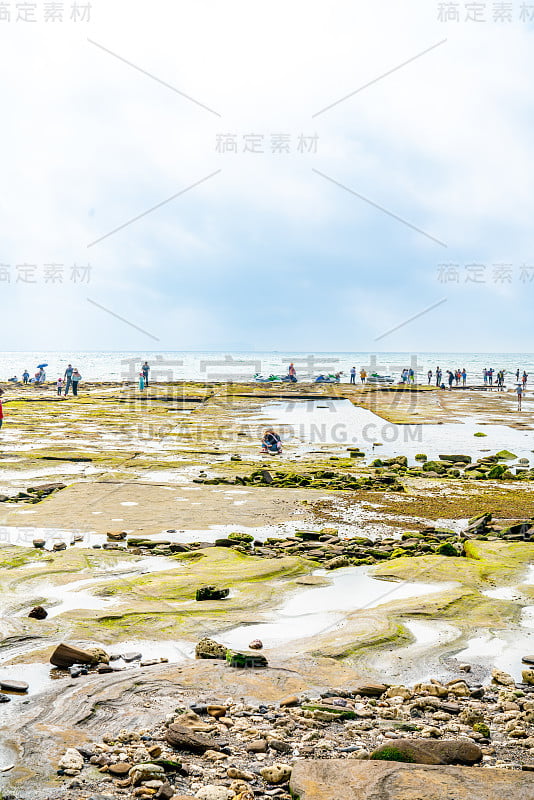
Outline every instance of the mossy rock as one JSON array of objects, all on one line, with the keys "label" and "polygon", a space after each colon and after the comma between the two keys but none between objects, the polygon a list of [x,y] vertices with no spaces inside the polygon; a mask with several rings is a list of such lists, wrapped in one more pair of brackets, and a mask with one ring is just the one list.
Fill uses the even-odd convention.
[{"label": "mossy rock", "polygon": [[476,432],[474,435],[474,437],[479,437],[479,438],[488,436],[486,434],[482,432]]},{"label": "mossy rock", "polygon": [[387,745],[372,753],[370,757],[371,760],[377,760],[392,761],[408,763],[415,763],[415,759],[408,753],[403,752],[396,747]]},{"label": "mossy rock", "polygon": [[460,555],[456,549],[450,542],[444,542],[437,547],[436,552],[439,555],[451,557],[456,557]]},{"label": "mossy rock", "polygon": [[486,723],[482,722],[478,722],[473,725],[473,730],[488,739],[491,737],[490,730]]},{"label": "mossy rock", "polygon": [[517,458],[517,456],[509,451],[507,450],[502,450],[495,454],[496,459],[508,460],[512,460]]},{"label": "mossy rock", "polygon": [[415,456],[415,460],[418,461],[427,461],[428,459],[427,455],[425,454],[416,454]]},{"label": "mossy rock", "polygon": [[252,543],[254,540],[254,536],[245,533],[237,532],[233,532],[228,535],[228,539],[237,541],[235,542]]}]

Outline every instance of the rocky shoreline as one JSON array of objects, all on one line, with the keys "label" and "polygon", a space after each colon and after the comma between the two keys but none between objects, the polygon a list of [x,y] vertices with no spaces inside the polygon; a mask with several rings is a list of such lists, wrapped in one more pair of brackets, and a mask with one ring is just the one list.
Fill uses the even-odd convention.
[{"label": "rocky shoreline", "polygon": [[[307,759],[332,759],[381,760],[411,764],[481,766],[489,771],[496,769],[534,771],[534,669],[524,668],[525,683],[515,684],[510,675],[494,669],[491,684],[483,686],[470,679],[470,664],[460,666],[465,676],[443,684],[435,680],[411,686],[357,682],[352,688],[323,691],[320,695],[306,694],[286,696],[278,702],[248,703],[235,697],[213,698],[208,691],[194,697],[183,695],[180,704],[154,727],[126,729],[78,747],[68,748],[57,763],[57,791],[51,790],[46,800],[58,800],[66,795],[93,800],[128,797],[183,800],[194,797],[203,800],[265,800],[269,798],[290,799],[289,784],[294,763]],[[23,795],[14,793],[3,800],[22,800]],[[532,780],[525,774],[525,791]],[[526,658],[533,665],[534,655]]]},{"label": "rocky shoreline", "polygon": [[[436,677],[406,686],[408,672],[389,667],[410,641],[410,619],[454,628],[457,654],[476,632],[521,631],[521,615],[534,595],[527,565],[534,560],[533,469],[508,451],[470,456],[450,455],[383,458],[355,447],[325,443],[313,448],[293,441],[276,464],[260,455],[256,436],[243,431],[243,422],[258,413],[275,389],[184,384],[179,391],[155,386],[142,398],[129,387],[116,387],[117,396],[90,385],[84,398],[52,403],[46,395],[10,398],[3,436],[0,512],[8,539],[0,546],[1,628],[0,725],[5,748],[17,755],[1,774],[3,800],[101,800],[142,797],[212,800],[327,797],[304,786],[302,763],[309,764],[309,774],[336,783],[328,766],[347,776],[395,763],[407,773],[418,766],[463,771],[504,787],[502,773],[515,774],[528,790],[534,755],[534,675],[527,649],[514,652],[513,675],[523,652],[525,659],[522,683],[484,665],[447,658],[443,671],[422,662],[420,674]],[[296,615],[289,638],[252,644],[248,653],[204,642],[278,619],[286,601],[329,587],[353,591],[362,579],[389,581],[377,607],[352,594],[309,631]],[[417,393],[417,413],[408,393],[358,391],[350,397],[395,421],[434,421],[434,390]],[[489,412],[501,423],[503,398],[447,398],[446,421],[475,401],[481,420]],[[404,583],[421,592],[422,578],[437,586],[428,596],[389,596]],[[167,664],[161,643],[190,647],[185,660]],[[27,696],[19,667],[37,667]],[[509,424],[525,429],[527,414]],[[43,663],[56,653],[53,671]]]}]

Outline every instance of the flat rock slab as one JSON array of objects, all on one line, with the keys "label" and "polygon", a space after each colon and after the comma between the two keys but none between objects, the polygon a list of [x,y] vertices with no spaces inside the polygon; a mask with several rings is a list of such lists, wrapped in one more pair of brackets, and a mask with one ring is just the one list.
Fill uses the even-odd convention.
[{"label": "flat rock slab", "polygon": [[309,760],[297,762],[293,769],[290,784],[291,793],[300,800],[331,800],[336,797],[346,800],[426,800],[502,800],[534,800],[534,782],[529,774],[515,771],[469,767],[431,766],[405,763],[340,760]]}]

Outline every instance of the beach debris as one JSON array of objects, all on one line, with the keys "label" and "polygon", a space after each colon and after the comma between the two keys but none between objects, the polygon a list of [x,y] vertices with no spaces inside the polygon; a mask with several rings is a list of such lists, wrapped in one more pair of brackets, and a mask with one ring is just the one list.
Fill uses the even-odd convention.
[{"label": "beach debris", "polygon": [[33,618],[39,620],[43,620],[47,618],[48,612],[41,606],[36,606],[29,612],[28,617]]},{"label": "beach debris", "polygon": [[213,600],[221,600],[227,598],[231,589],[227,588],[219,589],[212,585],[208,586],[203,586],[196,590],[196,601]]},{"label": "beach debris", "polygon": [[208,637],[204,637],[196,644],[195,653],[196,657],[202,659],[226,659],[227,647]]}]

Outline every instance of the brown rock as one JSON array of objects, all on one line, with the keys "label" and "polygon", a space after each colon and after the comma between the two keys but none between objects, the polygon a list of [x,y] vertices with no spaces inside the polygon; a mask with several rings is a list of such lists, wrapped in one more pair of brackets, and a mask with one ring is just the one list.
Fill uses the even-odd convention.
[{"label": "brown rock", "polygon": [[379,697],[386,692],[388,687],[386,685],[374,683],[367,682],[354,687],[354,693],[362,696],[371,697]]},{"label": "brown rock", "polygon": [[532,779],[519,771],[492,769],[473,769],[465,767],[420,765],[389,762],[371,762],[367,761],[326,759],[299,761],[294,765],[290,782],[291,794],[301,800],[324,800],[328,798],[342,798],[346,800],[409,800],[443,800],[447,798],[460,800],[532,800],[534,793]]},{"label": "brown rock", "polygon": [[298,697],[296,695],[292,695],[282,699],[279,703],[280,707],[287,707],[298,706],[300,702]]},{"label": "brown rock", "polygon": [[227,706],[217,705],[207,705],[207,711],[208,715],[217,719],[226,715],[227,710]]},{"label": "brown rock", "polygon": [[28,617],[33,618],[39,620],[44,620],[48,616],[48,612],[41,606],[36,606],[29,612]]},{"label": "brown rock", "polygon": [[194,733],[187,727],[174,723],[169,726],[166,733],[166,740],[173,748],[202,754],[207,750],[220,750],[220,745],[213,740],[203,735]]},{"label": "brown rock", "polygon": [[435,765],[448,765],[461,764],[470,766],[481,761],[483,754],[481,748],[469,740],[441,740],[419,739],[397,739],[391,744],[384,744],[371,754],[371,759],[377,759],[393,747],[418,764]]},{"label": "brown rock", "polygon": [[250,753],[263,753],[267,752],[268,746],[267,741],[263,739],[258,739],[260,740],[255,740],[249,743],[246,747],[246,751]]},{"label": "brown rock", "polygon": [[115,776],[123,776],[128,774],[133,765],[131,763],[123,762],[119,762],[114,764],[110,764],[108,768],[109,773]]},{"label": "brown rock", "polygon": [[[109,658],[106,653],[98,648],[94,648],[85,650],[66,644],[62,643],[56,647],[50,659],[50,663],[57,667],[65,669],[75,664],[92,664],[109,660]],[[96,658],[97,652],[101,657]]]}]

